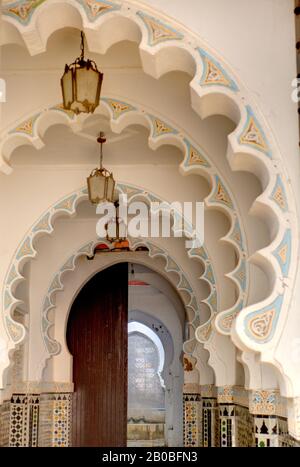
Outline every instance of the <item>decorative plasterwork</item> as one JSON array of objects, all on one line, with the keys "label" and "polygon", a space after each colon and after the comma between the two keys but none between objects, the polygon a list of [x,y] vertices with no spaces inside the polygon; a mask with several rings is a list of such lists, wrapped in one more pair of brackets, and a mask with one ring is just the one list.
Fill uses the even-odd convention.
[{"label": "decorative plasterwork", "polygon": [[217,390],[217,399],[219,404],[230,404],[234,403],[234,399],[235,389],[233,386],[225,386],[221,387],[218,387]]},{"label": "decorative plasterwork", "polygon": [[[240,295],[236,305],[225,311],[226,317],[232,313],[235,318],[238,303],[246,304],[248,285],[248,266],[245,260],[247,253],[246,235],[243,229],[237,205],[228,185],[210,159],[196,143],[184,136],[184,131],[167,122],[165,118],[147,113],[146,109],[134,104],[110,97],[103,97],[100,112],[109,112],[113,130],[119,133],[131,123],[133,117],[135,122],[140,121],[144,126],[146,121],[150,129],[149,146],[157,148],[168,136],[168,144],[173,144],[180,147],[184,153],[184,157],[181,167],[182,172],[189,174],[198,173],[203,175],[210,180],[211,192],[204,201],[208,208],[220,209],[226,213],[231,221],[231,229],[223,240],[234,246],[239,256],[237,268],[227,276],[237,284]],[[209,284],[211,291],[209,296],[205,301],[211,312],[209,320],[200,327],[197,337],[200,342],[207,342],[213,331],[212,323],[214,316],[218,311],[218,303],[211,261],[206,257],[203,249],[194,249],[189,252],[191,258],[198,259],[204,263],[205,267],[204,273],[201,278]],[[55,116],[60,118],[64,115],[64,120],[58,120],[76,128],[78,118],[68,112],[64,114],[60,105],[55,105],[35,115],[34,138],[28,135],[28,142],[33,144],[33,138],[36,146],[37,142],[36,135],[40,135],[39,122],[43,122],[45,128],[47,116],[52,125],[56,121]],[[18,128],[10,130],[5,143],[4,138],[3,149],[7,143],[9,148],[24,143],[16,139],[13,144],[10,140],[18,135]],[[69,210],[76,197],[75,195],[57,203],[55,209]],[[140,190],[131,186],[123,186],[119,185],[129,197],[140,194]],[[50,217],[48,212],[40,221],[39,225],[45,223],[44,229],[48,229],[46,216]],[[149,201],[161,201],[157,196],[148,193]],[[221,332],[230,335],[230,328],[221,327]],[[192,235],[193,231],[192,226],[186,226]],[[34,226],[35,232],[39,226]],[[41,139],[39,145],[43,145]],[[227,322],[233,323],[233,319]]]},{"label": "decorative plasterwork", "polygon": [[246,260],[242,259],[239,264],[237,269],[230,274],[227,275],[234,279],[236,283],[240,290],[241,294],[245,293],[247,288],[247,269]]},{"label": "decorative plasterwork", "polygon": [[[97,45],[99,32],[107,20],[111,21],[106,47],[112,46],[115,36],[111,34],[113,21],[121,17],[126,19],[128,27],[124,33],[126,39],[130,20],[134,32],[138,26],[141,32],[140,51],[144,71],[156,78],[169,71],[180,70],[195,74],[190,84],[192,108],[203,118],[220,112],[230,118],[238,125],[230,136],[227,157],[232,169],[252,171],[256,174],[268,173],[268,182],[262,195],[255,201],[254,207],[274,211],[278,226],[278,231],[269,247],[256,253],[267,265],[266,269],[275,279],[270,295],[266,300],[243,309],[235,320],[231,332],[232,338],[238,347],[243,351],[249,350],[266,354],[267,362],[271,360],[277,367],[277,360],[270,355],[270,348],[249,329],[250,322],[248,315],[254,312],[263,313],[268,311],[274,301],[274,295],[281,296],[283,276],[278,274],[277,263],[274,254],[289,223],[291,227],[291,257],[296,259],[298,255],[298,224],[295,201],[289,183],[284,160],[270,130],[261,116],[247,90],[225,63],[203,44],[198,36],[190,31],[183,25],[179,27],[172,21],[145,6],[142,12],[138,1],[128,0],[120,5],[120,9],[109,14],[103,14],[97,22],[87,18],[80,3],[88,1],[68,0],[68,5],[82,15],[83,29],[87,28],[87,38]],[[51,0],[41,2],[24,0],[15,2],[18,11],[11,11],[7,4],[4,5],[3,22],[8,21],[17,28],[31,54],[41,53],[46,50],[47,34],[41,35],[40,30],[55,32],[44,23],[52,21],[52,15],[43,14],[51,4]],[[276,323],[284,323],[289,309],[296,278],[297,261],[291,261],[288,273],[289,286],[285,292],[279,312],[278,320],[272,320],[273,348],[281,332],[276,332]],[[56,3],[57,15],[61,14],[58,28],[69,25],[69,15],[60,8],[62,3]],[[2,162],[2,170],[6,173],[11,172],[4,155]],[[152,18],[152,27],[145,24],[145,17]],[[165,60],[165,52],[172,55],[172,60]],[[283,187],[278,189],[278,176]],[[116,40],[120,40],[119,33]],[[218,330],[217,319],[215,325]]]},{"label": "decorative plasterwork", "polygon": [[121,5],[120,3],[108,1],[109,0],[75,0],[83,7],[89,21],[93,22],[97,20],[101,16],[109,12],[116,11],[120,9]]},{"label": "decorative plasterwork", "polygon": [[[166,262],[165,270],[168,272],[175,272],[179,276],[179,280],[176,286],[177,290],[187,292],[190,298],[189,302],[186,304],[186,308],[192,310],[194,315],[193,320],[189,323],[195,332],[200,322],[200,308],[197,302],[196,293],[192,290],[186,275],[182,272],[180,267],[170,256],[166,256],[166,252],[159,247],[147,241],[146,245],[149,249],[149,256],[153,258],[160,256],[165,258]],[[185,353],[189,355],[193,354],[197,342],[193,336],[189,341],[184,342],[183,348]],[[210,261],[207,250],[203,246],[208,261],[203,263],[205,271]],[[216,280],[214,274],[213,268],[211,268],[212,280],[215,285],[213,286],[216,291]],[[144,243],[137,241],[132,244],[135,248]],[[215,312],[209,304],[211,315]],[[216,297],[216,307],[217,305],[217,293],[215,291]],[[200,279],[205,279],[202,275]],[[212,283],[208,284],[212,287]]]},{"label": "decorative plasterwork", "polygon": [[63,107],[63,104],[60,103],[60,104],[55,105],[51,107],[50,106],[50,110],[57,110],[68,116],[71,119],[75,119],[76,115],[72,110],[68,110]]},{"label": "decorative plasterwork", "polygon": [[212,384],[208,384],[210,385],[201,385],[200,388],[200,393],[202,398],[216,398],[217,394],[217,387]]},{"label": "decorative plasterwork", "polygon": [[268,156],[268,157],[272,157],[268,142],[263,129],[254,114],[251,107],[247,106],[246,108],[247,112],[247,119],[242,131],[239,137],[239,143],[242,145],[251,146],[255,149],[262,152]]},{"label": "decorative plasterwork", "polygon": [[[150,242],[132,240],[131,243],[136,248],[139,246],[147,246],[149,250],[149,257],[163,256],[166,261],[165,272],[174,272],[180,277],[176,285],[177,290],[187,292],[190,299],[185,303],[188,314],[192,310],[193,319],[191,319],[190,324],[195,331],[200,321],[200,309],[195,294],[192,289],[186,275],[182,271],[181,267],[163,250],[158,246]],[[213,291],[208,299],[203,301],[210,307],[211,317],[217,310],[217,305],[218,301],[217,294],[217,285],[212,265],[212,262],[206,249],[202,246],[200,257],[195,254],[191,257],[201,260],[204,266],[204,275],[200,278],[207,281]],[[154,199],[162,204],[165,201],[154,194],[132,185],[119,183],[116,188],[119,193],[126,194],[129,202],[135,197],[142,198],[149,203]],[[52,305],[51,294],[61,287],[60,275],[58,273],[53,280],[44,301],[43,306],[44,313],[42,323],[42,327],[46,333],[50,325],[47,321],[47,314]],[[74,199],[78,194],[73,194],[55,204],[54,209],[59,205],[61,210],[65,210],[66,205],[71,210],[70,201],[78,203],[79,199]],[[192,336],[191,340],[184,343],[184,351],[188,354],[192,354],[196,344],[195,340]],[[47,346],[49,353],[57,353],[59,350],[56,344],[46,335],[45,340],[47,340]],[[61,272],[75,268],[75,256],[68,259],[62,268]],[[78,251],[78,255],[87,254],[87,252],[92,246],[92,242]],[[81,193],[85,195],[83,199],[87,199],[87,191],[85,187]],[[186,227],[189,232],[194,230],[193,227],[189,227],[188,222]],[[208,277],[204,277],[207,267],[209,271]],[[214,299],[211,305],[210,298],[213,293]],[[201,257],[206,257],[204,262]]]},{"label": "decorative plasterwork", "polygon": [[201,397],[217,397],[217,399],[219,404],[233,404],[248,408],[251,414],[256,415],[270,416],[275,415],[281,417],[287,417],[287,400],[281,397],[279,391],[275,389],[249,391],[240,386],[224,386],[215,388],[215,386],[201,386]]},{"label": "decorative plasterwork", "polygon": [[[13,296],[13,290],[18,282],[23,279],[22,274],[17,269],[23,265],[25,260],[36,257],[37,253],[33,245],[34,239],[37,235],[44,234],[50,234],[54,231],[54,227],[53,223],[58,214],[71,216],[75,214],[78,203],[88,199],[87,187],[84,187],[58,201],[43,214],[32,227],[21,244],[16,253],[14,261],[7,276],[4,298],[4,308],[6,329],[13,342],[18,343],[24,339],[25,334],[25,330],[23,326],[13,320],[11,312],[18,302]],[[65,271],[74,269],[76,257],[83,255],[90,255],[95,242],[91,242],[78,250],[77,254],[70,257],[63,265],[51,282],[43,304],[42,320],[41,325],[46,346],[49,354],[56,354],[60,351],[56,343],[48,336],[48,330],[51,325],[47,318],[48,311],[53,307],[52,294],[62,288],[61,275]],[[166,272],[175,272],[178,276],[178,281],[175,285],[179,292],[186,292],[190,298],[186,303],[187,312],[191,311],[193,316],[190,324],[195,329],[196,325],[195,323],[199,322],[199,315],[200,311],[195,294],[191,287],[186,274],[184,274],[180,266],[163,250],[150,242],[138,241],[131,243],[136,247],[140,244],[146,245],[149,249],[149,257],[162,256],[166,259],[166,264],[165,268]],[[119,193],[127,194],[129,202],[135,197],[142,198],[149,203],[154,199],[162,203],[164,201],[156,195],[133,185],[119,183],[116,188]],[[208,253],[203,246],[199,258],[202,262],[202,256],[206,257],[205,270],[208,265],[210,268],[209,278],[205,279],[214,283],[214,290],[216,290],[216,282]],[[193,338],[185,344],[185,352],[191,354],[195,347],[195,341]],[[194,231],[193,227],[188,227],[188,231]],[[194,258],[199,257],[194,253]]]},{"label": "decorative plasterwork", "polygon": [[209,86],[214,85],[223,86],[228,88],[235,92],[238,92],[238,87],[234,80],[230,76],[225,70],[221,64],[204,50],[199,47],[198,51],[200,55],[203,62],[203,72],[199,83],[203,86]]},{"label": "decorative plasterwork", "polygon": [[148,15],[141,11],[138,11],[137,14],[143,21],[147,29],[148,33],[148,45],[154,46],[162,42],[173,40],[182,40],[184,35],[169,25],[154,17]]},{"label": "decorative plasterwork", "polygon": [[232,200],[228,192],[219,176],[215,176],[215,189],[210,198],[210,201],[214,201],[233,209],[233,205]]},{"label": "decorative plasterwork", "polygon": [[191,144],[189,140],[188,139],[184,139],[184,141],[187,147],[188,156],[185,160],[185,163],[187,167],[198,165],[206,168],[210,168],[211,166],[210,164],[203,154],[197,149],[193,146]]},{"label": "decorative plasterwork", "polygon": [[36,8],[40,5],[46,1],[44,0],[19,0],[6,4],[2,7],[2,11],[3,15],[10,17],[15,20],[17,20],[21,24],[25,26],[29,24],[33,14]]},{"label": "decorative plasterwork", "polygon": [[267,306],[262,309],[248,314],[245,323],[245,330],[248,336],[251,338],[254,336],[256,341],[263,343],[269,342],[272,338],[276,328],[276,324],[278,320],[282,305],[283,299],[283,295],[279,295],[271,304]]},{"label": "decorative plasterwork", "polygon": [[227,237],[234,243],[238,245],[241,250],[243,249],[243,236],[241,230],[240,223],[238,219],[239,218],[237,218],[234,223],[234,224],[230,233]]},{"label": "decorative plasterwork", "polygon": [[287,197],[286,194],[282,179],[280,175],[277,175],[276,184],[271,194],[270,199],[275,202],[282,211],[282,212],[286,213],[288,209]]},{"label": "decorative plasterwork", "polygon": [[212,328],[211,319],[209,322],[198,327],[196,331],[196,337],[199,342],[203,343],[208,341],[211,336],[213,330]]},{"label": "decorative plasterwork", "polygon": [[278,403],[279,396],[278,391],[270,390],[260,390],[256,391],[250,392],[249,405],[249,412],[256,415],[275,415]]},{"label": "decorative plasterwork", "polygon": [[16,133],[28,135],[32,137],[34,136],[35,123],[40,114],[37,114],[30,117],[30,118],[24,121],[17,125],[18,126],[11,131],[14,133]]},{"label": "decorative plasterwork", "polygon": [[238,313],[242,310],[243,306],[243,301],[240,301],[235,307],[233,311],[222,313],[222,315],[218,321],[218,327],[223,330],[224,334],[230,332],[234,319],[237,317]]},{"label": "decorative plasterwork", "polygon": [[177,135],[178,131],[170,125],[158,118],[153,116],[150,116],[152,123],[152,133],[151,135],[154,139],[159,137],[159,136],[172,134]]},{"label": "decorative plasterwork", "polygon": [[[46,294],[43,300],[41,315],[41,330],[46,349],[49,355],[57,355],[60,351],[61,346],[58,342],[50,337],[49,330],[53,323],[48,318],[48,312],[55,307],[55,301],[56,293],[64,289],[63,280],[63,274],[68,271],[74,271],[76,267],[76,260],[81,256],[92,256],[96,245],[101,241],[109,249],[114,247],[104,239],[97,239],[99,240],[87,242],[72,254],[64,263],[51,281]],[[130,247],[134,250],[140,246],[144,246],[148,248],[149,252],[149,257],[154,258],[157,256],[163,257],[165,261],[165,273],[176,272],[177,281],[173,279],[174,275],[168,277],[181,296],[182,300],[186,307],[192,309],[195,315],[199,315],[199,309],[195,292],[186,275],[183,270],[169,254],[167,251],[149,241],[143,241],[131,238],[129,241]],[[187,296],[181,293],[186,292]]]},{"label": "decorative plasterwork", "polygon": [[277,260],[280,266],[282,273],[283,277],[287,277],[289,271],[291,259],[291,229],[287,229],[281,242],[277,249],[273,252],[273,254]]},{"label": "decorative plasterwork", "polygon": [[[28,26],[36,9],[43,3],[47,0],[18,0],[4,4],[2,8],[3,15],[4,15],[17,21],[24,26]],[[119,10],[121,6],[119,3],[106,0],[75,0],[83,9],[89,21],[92,22],[96,21],[99,17],[106,13]]]},{"label": "decorative plasterwork", "polygon": [[137,110],[135,107],[128,103],[117,99],[107,98],[103,97],[102,96],[101,101],[106,103],[107,104],[108,104],[111,109],[112,113],[112,117],[115,121],[116,120],[123,114],[132,111]]}]

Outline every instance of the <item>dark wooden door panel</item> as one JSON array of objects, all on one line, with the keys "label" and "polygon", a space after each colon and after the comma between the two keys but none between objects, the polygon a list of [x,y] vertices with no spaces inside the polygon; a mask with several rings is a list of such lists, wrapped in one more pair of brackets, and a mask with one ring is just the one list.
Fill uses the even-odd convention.
[{"label": "dark wooden door panel", "polygon": [[101,446],[105,447],[126,446],[127,430],[127,351],[128,333],[127,329],[128,287],[128,263],[121,263],[99,273],[90,280],[82,289],[74,302],[71,310],[67,328],[67,341],[70,352],[73,356],[73,379],[74,383],[73,418],[73,446]]}]

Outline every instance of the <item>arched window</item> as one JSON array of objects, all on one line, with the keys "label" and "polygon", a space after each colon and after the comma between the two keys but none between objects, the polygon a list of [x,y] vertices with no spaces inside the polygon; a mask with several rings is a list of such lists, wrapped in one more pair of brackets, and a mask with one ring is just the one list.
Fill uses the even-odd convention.
[{"label": "arched window", "polygon": [[164,384],[161,375],[163,369],[165,357],[163,347],[161,342],[157,335],[148,327],[138,322],[130,322],[128,326],[128,431],[128,435],[130,440],[153,441],[164,440],[165,408],[165,395]]},{"label": "arched window", "polygon": [[161,342],[157,335],[148,327],[138,322],[131,322],[128,326],[128,404],[129,409],[134,409],[138,412],[139,408],[143,409],[143,414],[147,411],[152,411],[154,416],[155,411],[164,411],[165,405],[164,383],[161,377],[161,373],[163,369],[165,357],[164,350]]}]

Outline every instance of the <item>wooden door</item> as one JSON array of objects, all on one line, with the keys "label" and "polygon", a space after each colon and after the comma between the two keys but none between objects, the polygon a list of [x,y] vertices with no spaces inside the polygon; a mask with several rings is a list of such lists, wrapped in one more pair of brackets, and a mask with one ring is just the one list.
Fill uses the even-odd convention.
[{"label": "wooden door", "polygon": [[73,357],[73,379],[74,383],[73,418],[73,446],[94,446],[109,447],[126,446],[127,430],[127,354],[128,332],[127,328],[128,320],[128,263],[122,263],[111,267],[97,274],[83,287],[71,308],[67,329],[67,341],[69,350]]}]

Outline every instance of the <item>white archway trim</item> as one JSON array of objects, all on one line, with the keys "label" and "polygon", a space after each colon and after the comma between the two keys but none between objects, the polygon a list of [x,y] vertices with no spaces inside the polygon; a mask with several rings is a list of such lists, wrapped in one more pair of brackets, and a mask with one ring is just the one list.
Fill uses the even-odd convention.
[{"label": "white archway trim", "polygon": [[[10,340],[10,350],[25,339],[25,329],[23,325],[14,321],[12,317],[13,311],[19,302],[13,295],[16,285],[24,278],[20,272],[25,262],[37,256],[37,252],[34,248],[34,240],[41,235],[54,233],[54,220],[61,215],[73,216],[79,203],[88,199],[87,188],[84,187],[58,201],[38,219],[25,237],[15,255],[14,260],[7,276],[4,301],[6,298],[4,316],[7,333]],[[165,268],[167,272],[177,273],[178,281],[173,285],[182,292],[186,292],[189,299],[184,298],[186,309],[192,313],[191,325],[194,330],[200,323],[199,308],[196,297],[191,288],[186,274],[182,274],[180,266],[159,247],[146,242],[150,257],[161,256],[165,258],[166,262]],[[124,184],[118,184],[116,188],[120,193],[126,193],[129,200],[137,196],[149,203],[155,199],[160,202],[164,201],[155,194],[132,185]],[[210,274],[206,274],[205,280],[216,292],[216,305],[218,288],[210,258],[206,250],[203,246],[196,255],[195,251],[192,257],[202,261],[205,269],[209,266]],[[75,262],[76,256],[87,254],[91,255],[92,242],[66,261],[62,267],[62,272],[75,268]],[[61,284],[59,272],[53,279],[49,288],[49,293],[45,300],[43,308],[47,314],[49,305],[51,309],[51,295]],[[193,338],[185,344],[185,352],[191,354],[195,347],[195,339]],[[57,344],[48,339],[48,346],[54,354],[59,351]],[[46,334],[51,323],[47,323],[47,319],[42,319],[42,328]],[[144,241],[136,240],[131,244],[135,248],[140,244],[145,245]],[[193,231],[193,226],[187,226],[189,232]],[[212,317],[214,313],[214,309],[210,307]]]},{"label": "white archway trim", "polygon": [[[66,271],[75,271],[77,259],[82,256],[93,256],[94,250],[97,244],[104,243],[110,250],[113,246],[104,239],[96,239],[88,242],[81,246],[66,260],[52,279],[50,283],[42,303],[41,312],[41,330],[44,343],[49,356],[56,355],[60,352],[60,344],[49,336],[49,330],[53,324],[48,319],[48,313],[56,306],[55,298],[57,293],[64,290],[63,280],[63,276]],[[135,239],[129,238],[130,247],[135,250],[140,246],[144,246],[148,248],[148,254],[151,259],[161,255],[165,261],[164,272],[170,282],[178,292],[185,307],[190,321],[190,325],[195,329],[195,320],[198,321],[200,311],[198,303],[197,295],[188,278],[187,274],[170,255],[167,250],[161,248],[152,242],[146,240],[141,241]],[[186,342],[187,345],[195,344],[195,340]],[[175,277],[170,273],[176,273]]]},{"label": "white archway trim", "polygon": [[[36,374],[35,379],[42,379],[42,374],[46,361],[49,357],[54,359],[55,362],[59,361],[64,365],[68,365],[65,360],[66,355],[69,359],[70,356],[65,338],[68,318],[72,304],[82,288],[95,274],[109,267],[121,262],[133,263],[145,266],[154,272],[160,275],[174,288],[177,281],[173,274],[167,273],[164,266],[161,262],[153,261],[146,252],[126,251],[115,254],[105,253],[97,255],[93,261],[80,261],[80,267],[78,267],[75,274],[71,274],[69,278],[63,276],[63,289],[54,296],[56,309],[55,316],[55,325],[53,329],[53,336],[60,345],[61,351],[55,355],[49,355],[45,345]],[[69,379],[66,375],[64,377],[58,376],[58,381],[68,381]],[[182,347],[176,350],[176,358],[179,358],[182,351]],[[181,326],[179,318],[176,312],[176,318],[178,322],[179,326]],[[185,304],[182,302],[182,311],[184,311]],[[70,374],[70,382],[73,377]],[[187,296],[185,299],[188,302]]]},{"label": "white archway trim", "polygon": [[[230,136],[227,156],[232,169],[249,171],[256,174],[262,182],[265,190],[255,203],[255,209],[266,215],[271,211],[275,215],[278,225],[278,230],[270,246],[259,251],[255,258],[258,264],[265,266],[269,271],[269,278],[273,280],[272,291],[266,299],[252,306],[243,309],[233,323],[231,334],[235,343],[243,351],[252,350],[260,353],[262,360],[278,365],[275,355],[275,350],[289,311],[298,269],[297,260],[299,248],[297,210],[283,159],[272,133],[243,85],[212,51],[208,51],[198,36],[153,10],[145,7],[141,10],[139,2],[128,0],[122,4],[111,1],[92,3],[88,0],[69,0],[62,2],[58,0],[38,0],[31,2],[27,0],[17,0],[14,12],[11,5],[5,5],[3,19],[16,27],[32,55],[45,51],[48,37],[56,30],[66,26],[82,27],[85,31],[90,50],[103,52],[115,42],[125,39],[140,41],[139,47],[144,71],[156,78],[169,71],[180,70],[191,72],[194,77],[190,84],[192,108],[203,118],[217,113],[226,115],[237,123],[237,128]],[[281,245],[288,229],[291,229],[291,241]],[[214,326],[221,332],[223,324],[217,316]],[[286,275],[281,264],[275,259],[279,256],[287,267]],[[289,256],[294,260],[288,261]]]},{"label": "white archway trim", "polygon": [[[193,296],[187,293],[186,287],[182,288],[180,286],[182,275],[187,276],[183,270],[178,270],[175,276],[173,266],[170,272],[167,267],[167,260],[174,261],[166,252],[164,257],[166,261],[164,265],[153,261],[150,254],[139,253],[133,250],[134,246],[130,243],[132,251],[124,252],[119,252],[116,256],[109,253],[102,253],[103,256],[99,255],[94,261],[87,261],[88,265],[88,275],[84,276],[84,280],[78,281],[77,276],[68,281],[68,289],[63,279],[65,271],[75,271],[78,257],[87,256],[93,254],[94,248],[99,242],[104,243],[101,238],[96,241],[93,240],[79,247],[62,266],[50,282],[49,287],[41,304],[41,330],[45,349],[40,359],[36,375],[36,379],[41,379],[46,362],[50,358],[63,358],[68,352],[64,335],[61,329],[65,329],[69,311],[72,303],[82,287],[92,276],[98,272],[119,262],[132,262],[146,266],[163,277],[176,289],[186,311],[189,306],[197,305],[196,291],[191,288]],[[64,316],[58,316],[56,311],[52,322],[48,321],[48,310],[57,308],[58,292],[64,292],[68,291],[71,283],[72,295],[68,295],[67,304],[64,308]],[[58,321],[64,324],[63,328],[55,328],[55,337],[51,338],[48,333],[50,328]],[[51,301],[51,306],[49,303],[49,296]],[[107,243],[108,248],[112,246]],[[192,320],[191,315],[188,319]],[[149,247],[149,243],[145,245]]]},{"label": "white archway trim", "polygon": [[[236,268],[226,275],[237,286],[238,298],[234,306],[229,309],[220,312],[220,317],[225,316],[227,325],[221,326],[217,329],[221,334],[230,335],[232,323],[238,311],[247,304],[249,281],[249,267],[247,261],[247,248],[246,235],[237,203],[226,181],[210,158],[196,143],[186,136],[185,131],[168,122],[164,116],[154,116],[150,110],[133,102],[129,102],[111,97],[102,97],[100,106],[95,113],[109,115],[112,130],[117,133],[121,133],[125,128],[133,124],[140,124],[149,129],[149,147],[154,150],[165,144],[175,145],[185,154],[179,169],[182,175],[197,174],[204,176],[210,183],[211,191],[204,201],[207,208],[220,210],[229,217],[231,224],[230,230],[222,240],[235,248],[239,258]],[[44,146],[43,135],[48,128],[55,124],[66,124],[75,132],[81,128],[86,116],[77,117],[73,112],[65,111],[59,104],[36,112],[7,132],[2,141],[2,153],[8,161],[14,149],[25,142],[38,149]],[[196,249],[189,252],[191,258],[199,256],[205,261],[205,271],[202,278],[211,284],[211,293],[205,302],[213,312],[207,323],[201,326],[197,333],[197,339],[202,343],[207,342],[214,330],[212,325],[215,314],[219,311],[215,287],[211,271],[212,266],[202,249]],[[149,194],[149,200],[158,202],[158,198]],[[127,194],[131,196],[138,194],[130,189]]]},{"label": "white archway trim", "polygon": [[[206,303],[209,307],[210,311],[210,321],[216,312],[214,307],[217,307],[218,299],[218,291],[217,284],[213,268],[207,251],[205,247],[201,247],[201,254],[193,257],[201,261],[204,266],[204,274],[199,278],[206,281],[209,285],[211,292],[209,296],[206,300],[202,300],[202,303]],[[145,243],[139,240],[132,241],[134,248],[145,245],[149,248],[149,255],[152,259],[158,256],[165,258],[166,262],[165,268],[168,273],[173,272],[177,273],[179,276],[179,281],[176,287],[180,291],[184,286],[184,290],[190,294],[189,288],[189,284],[186,282],[185,275],[181,274],[181,278],[179,274],[178,274],[181,268],[172,258],[166,256],[165,250],[152,243],[148,242]],[[198,307],[195,313],[195,301],[197,296],[195,292],[193,292],[194,297],[191,300],[186,306],[187,309],[191,308],[194,313],[194,319],[189,323],[194,331],[198,329],[200,322],[200,308]],[[193,335],[192,338],[184,343],[183,348],[186,354],[192,356],[193,353],[196,346],[196,341]],[[215,298],[215,301],[211,302],[211,297],[213,294]],[[209,267],[210,275],[205,273]],[[205,261],[202,257],[208,258]]]}]

